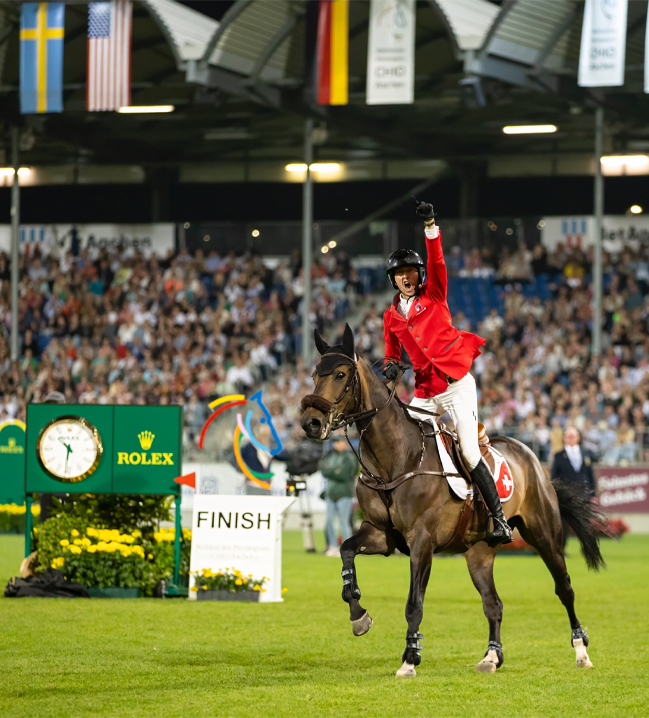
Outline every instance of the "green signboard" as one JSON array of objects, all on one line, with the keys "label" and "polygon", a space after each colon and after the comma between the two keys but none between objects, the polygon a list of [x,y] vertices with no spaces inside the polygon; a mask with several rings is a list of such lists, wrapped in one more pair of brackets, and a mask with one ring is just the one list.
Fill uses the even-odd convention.
[{"label": "green signboard", "polygon": [[182,406],[155,407],[98,405],[50,405],[28,405],[27,420],[25,475],[25,492],[72,493],[179,494],[179,485],[173,481],[182,473]]},{"label": "green signboard", "polygon": [[25,424],[18,420],[8,420],[0,423],[0,504],[8,504],[13,503],[22,505],[24,501],[24,475],[25,453]]}]

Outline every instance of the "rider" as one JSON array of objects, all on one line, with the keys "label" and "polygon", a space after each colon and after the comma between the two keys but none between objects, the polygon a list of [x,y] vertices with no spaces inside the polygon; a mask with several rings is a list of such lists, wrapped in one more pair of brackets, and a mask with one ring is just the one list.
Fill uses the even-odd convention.
[{"label": "rider", "polygon": [[448,411],[455,425],[462,456],[493,518],[494,528],[487,536],[489,546],[512,542],[512,531],[505,519],[496,486],[490,470],[481,455],[478,441],[477,393],[475,380],[469,371],[485,340],[469,332],[461,331],[454,327],[447,301],[447,274],[443,254],[441,233],[436,223],[432,204],[416,201],[417,212],[424,220],[427,251],[427,266],[417,252],[405,249],[396,250],[388,260],[386,272],[398,294],[384,316],[385,363],[384,372],[387,379],[393,381],[398,377],[402,345],[408,353],[416,374],[415,396],[410,405],[443,414]]}]

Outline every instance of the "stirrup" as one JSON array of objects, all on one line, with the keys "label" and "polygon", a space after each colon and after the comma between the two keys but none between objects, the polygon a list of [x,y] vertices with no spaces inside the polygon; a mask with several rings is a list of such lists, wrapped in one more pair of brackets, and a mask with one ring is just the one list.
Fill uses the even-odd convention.
[{"label": "stirrup", "polygon": [[493,531],[487,532],[486,541],[488,546],[494,548],[499,545],[509,544],[513,542],[513,533],[511,528],[507,522],[491,514],[494,524]]}]

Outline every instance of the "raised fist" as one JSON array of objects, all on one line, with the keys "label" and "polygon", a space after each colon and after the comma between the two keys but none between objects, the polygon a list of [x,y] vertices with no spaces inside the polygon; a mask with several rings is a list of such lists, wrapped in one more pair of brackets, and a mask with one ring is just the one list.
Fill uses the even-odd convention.
[{"label": "raised fist", "polygon": [[424,202],[417,202],[416,211],[425,222],[429,222],[435,218],[435,215],[432,204]]}]

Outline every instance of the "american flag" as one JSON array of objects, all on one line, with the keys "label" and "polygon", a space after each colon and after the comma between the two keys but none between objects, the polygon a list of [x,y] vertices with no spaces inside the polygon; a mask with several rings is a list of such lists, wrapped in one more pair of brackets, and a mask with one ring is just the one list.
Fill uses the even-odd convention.
[{"label": "american flag", "polygon": [[130,80],[132,8],[132,0],[112,0],[108,2],[90,2],[89,7],[88,36],[88,60],[87,111],[104,111],[115,110],[130,104]]}]

